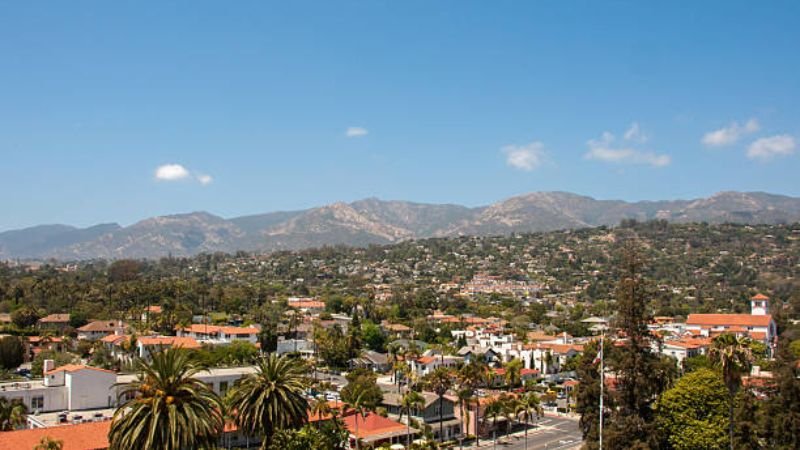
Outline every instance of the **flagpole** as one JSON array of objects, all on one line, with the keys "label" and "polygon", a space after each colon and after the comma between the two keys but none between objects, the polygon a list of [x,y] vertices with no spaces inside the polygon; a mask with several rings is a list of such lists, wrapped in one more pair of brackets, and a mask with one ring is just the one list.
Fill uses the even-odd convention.
[{"label": "flagpole", "polygon": [[603,436],[604,414],[604,344],[604,331],[601,332],[600,347],[600,401],[599,444],[599,450],[603,450]]}]

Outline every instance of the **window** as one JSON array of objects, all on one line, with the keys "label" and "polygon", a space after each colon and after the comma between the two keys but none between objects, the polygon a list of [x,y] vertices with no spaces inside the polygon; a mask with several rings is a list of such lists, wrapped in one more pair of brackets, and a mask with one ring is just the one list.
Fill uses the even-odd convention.
[{"label": "window", "polygon": [[31,397],[31,409],[34,410],[42,410],[44,407],[44,397],[42,396]]}]

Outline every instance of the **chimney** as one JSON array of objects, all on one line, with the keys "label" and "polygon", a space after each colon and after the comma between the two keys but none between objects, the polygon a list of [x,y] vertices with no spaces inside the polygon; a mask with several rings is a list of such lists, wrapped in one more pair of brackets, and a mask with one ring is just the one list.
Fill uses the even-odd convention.
[{"label": "chimney", "polygon": [[46,373],[55,369],[55,363],[53,359],[47,359],[43,361],[43,373],[47,374]]}]

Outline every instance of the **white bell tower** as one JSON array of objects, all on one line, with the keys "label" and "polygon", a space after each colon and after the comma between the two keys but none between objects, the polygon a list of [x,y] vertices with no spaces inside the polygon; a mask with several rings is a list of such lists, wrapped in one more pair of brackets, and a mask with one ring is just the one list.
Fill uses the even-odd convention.
[{"label": "white bell tower", "polygon": [[769,297],[759,293],[750,299],[751,307],[751,315],[768,315],[768,307]]}]

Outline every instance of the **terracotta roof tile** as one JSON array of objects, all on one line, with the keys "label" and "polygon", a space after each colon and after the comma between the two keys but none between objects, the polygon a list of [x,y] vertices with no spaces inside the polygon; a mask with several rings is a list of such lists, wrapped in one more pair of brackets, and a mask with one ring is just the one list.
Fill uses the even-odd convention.
[{"label": "terracotta roof tile", "polygon": [[726,326],[749,326],[768,327],[772,319],[771,315],[730,314],[689,314],[686,323],[687,325]]},{"label": "terracotta roof tile", "polygon": [[91,366],[72,364],[66,364],[68,365],[61,366],[54,369],[45,373],[47,375],[63,371],[71,373],[76,372],[82,370],[91,370],[115,374],[113,371]]},{"label": "terracotta roof tile", "polygon": [[160,336],[156,336],[154,337],[142,337],[138,339],[138,342],[145,346],[152,345],[161,345],[174,347],[178,347],[186,349],[194,349],[202,347],[194,338],[188,337]]},{"label": "terracotta roof tile", "polygon": [[21,450],[26,449],[31,449],[38,445],[41,439],[46,436],[63,442],[63,450],[96,450],[107,449],[109,445],[108,437],[111,421],[102,421],[82,424],[61,426],[46,428],[38,428],[5,432],[0,433],[0,448]]}]

